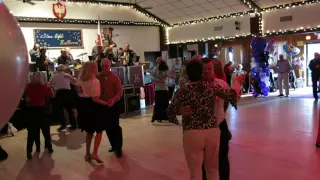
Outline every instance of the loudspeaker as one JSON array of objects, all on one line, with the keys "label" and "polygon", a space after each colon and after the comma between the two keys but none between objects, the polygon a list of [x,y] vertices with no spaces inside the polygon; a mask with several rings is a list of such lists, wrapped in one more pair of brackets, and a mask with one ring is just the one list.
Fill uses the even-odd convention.
[{"label": "loudspeaker", "polygon": [[140,96],[138,95],[126,95],[125,97],[126,103],[126,107],[127,113],[135,111],[140,110]]},{"label": "loudspeaker", "polygon": [[250,18],[250,30],[251,34],[257,34],[261,33],[259,31],[259,17],[258,16]]},{"label": "loudspeaker", "polygon": [[176,58],[178,57],[177,46],[177,44],[170,44],[169,47],[168,53],[169,51],[168,55],[169,53],[169,59]]}]

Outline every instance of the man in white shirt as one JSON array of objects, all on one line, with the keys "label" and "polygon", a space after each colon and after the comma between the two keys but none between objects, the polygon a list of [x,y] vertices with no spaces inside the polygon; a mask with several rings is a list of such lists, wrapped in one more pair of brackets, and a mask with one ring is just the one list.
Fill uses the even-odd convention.
[{"label": "man in white shirt", "polygon": [[286,58],[285,60],[282,54],[279,55],[279,61],[278,59],[276,67],[277,66],[278,77],[278,81],[279,93],[280,91],[279,97],[285,96],[283,94],[283,88],[282,83],[284,83],[286,96],[287,98],[289,94],[289,72],[290,72],[292,68],[290,63]]},{"label": "man in white shirt", "polygon": [[[66,129],[66,121],[63,112],[67,109],[73,109],[73,99],[70,98],[74,96],[73,95],[71,89],[71,83],[75,84],[76,83],[76,79],[72,77],[73,76],[65,72],[66,70],[66,66],[61,64],[57,66],[57,73],[54,74],[51,78],[49,82],[49,85],[51,85],[55,93],[55,109],[58,111],[54,114],[57,114],[57,119],[61,120],[61,125],[59,129],[58,127],[58,131],[60,131]],[[75,129],[77,125],[76,124],[75,120],[70,119],[71,122],[70,122],[72,129]]]}]

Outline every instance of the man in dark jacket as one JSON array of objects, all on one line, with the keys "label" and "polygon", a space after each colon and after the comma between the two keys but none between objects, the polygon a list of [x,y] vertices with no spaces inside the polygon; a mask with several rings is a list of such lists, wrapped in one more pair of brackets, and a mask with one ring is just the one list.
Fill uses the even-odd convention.
[{"label": "man in dark jacket", "polygon": [[317,100],[318,100],[317,87],[320,76],[320,55],[319,53],[315,53],[314,55],[314,59],[310,61],[309,65],[310,71],[311,69],[312,83],[313,91],[313,95],[316,101]]}]

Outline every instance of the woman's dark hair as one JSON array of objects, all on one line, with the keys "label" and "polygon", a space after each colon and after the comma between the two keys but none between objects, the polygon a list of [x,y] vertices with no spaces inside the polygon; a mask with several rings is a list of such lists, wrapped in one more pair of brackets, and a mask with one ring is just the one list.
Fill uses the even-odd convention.
[{"label": "woman's dark hair", "polygon": [[192,60],[188,62],[186,66],[186,71],[188,78],[188,80],[193,82],[198,81],[200,81],[202,79],[203,71],[203,63],[202,65],[201,61],[197,60]]},{"label": "woman's dark hair", "polygon": [[165,61],[161,61],[159,64],[158,69],[160,71],[168,71],[169,68],[168,67]]}]

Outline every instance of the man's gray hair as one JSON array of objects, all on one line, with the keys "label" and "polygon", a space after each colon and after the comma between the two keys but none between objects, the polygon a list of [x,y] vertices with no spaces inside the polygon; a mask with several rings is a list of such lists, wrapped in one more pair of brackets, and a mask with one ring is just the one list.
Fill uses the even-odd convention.
[{"label": "man's gray hair", "polygon": [[62,64],[59,64],[56,69],[58,70],[56,71],[66,71],[66,66]]}]

